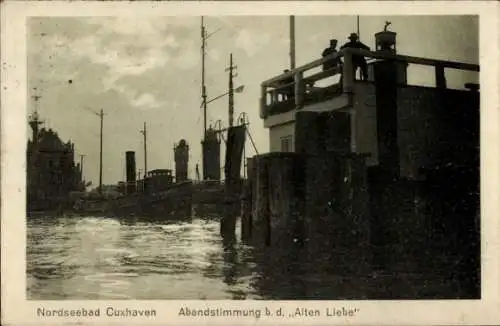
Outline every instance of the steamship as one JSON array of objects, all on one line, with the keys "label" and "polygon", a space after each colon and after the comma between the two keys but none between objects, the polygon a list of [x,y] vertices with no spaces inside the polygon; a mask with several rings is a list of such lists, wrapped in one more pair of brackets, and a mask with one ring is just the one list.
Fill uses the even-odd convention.
[{"label": "steamship", "polygon": [[[110,201],[109,210],[110,215],[126,218],[132,216],[144,218],[187,220],[194,216],[202,218],[221,218],[226,211],[230,202],[234,202],[237,211],[239,202],[239,195],[242,181],[239,177],[243,147],[245,140],[245,123],[227,129],[225,168],[226,179],[235,180],[236,186],[232,187],[231,195],[227,193],[226,182],[221,180],[219,131],[209,127],[202,143],[204,163],[204,180],[200,180],[198,168],[195,181],[188,178],[189,146],[186,140],[182,139],[174,145],[175,175],[171,169],[157,169],[146,172],[145,177],[137,179],[135,152],[127,151],[125,155],[126,161],[126,182],[119,183],[119,191],[122,195]],[[236,210],[233,214],[239,214]]]},{"label": "steamship", "polygon": [[187,163],[189,150],[189,146],[183,138],[175,147],[176,169],[175,178],[171,169],[156,169],[146,172],[144,178],[136,180],[136,167],[135,152],[129,151],[125,152],[126,162],[126,182],[120,183],[119,188],[121,195],[111,201],[108,214],[116,216],[123,217],[131,216],[167,219],[172,217],[186,219],[191,218],[192,202],[193,182],[187,178]]}]

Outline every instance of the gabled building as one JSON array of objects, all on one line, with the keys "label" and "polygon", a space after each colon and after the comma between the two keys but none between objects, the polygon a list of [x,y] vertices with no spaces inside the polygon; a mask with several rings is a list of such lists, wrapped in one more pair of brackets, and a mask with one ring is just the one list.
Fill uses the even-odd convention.
[{"label": "gabled building", "polygon": [[30,118],[29,123],[32,129],[32,139],[28,141],[27,148],[27,189],[28,211],[39,209],[56,209],[62,205],[66,205],[71,192],[85,190],[80,164],[75,164],[74,157],[74,144],[69,141],[65,143],[59,137],[57,133],[51,129],[39,128],[42,123],[39,118],[36,112]]}]

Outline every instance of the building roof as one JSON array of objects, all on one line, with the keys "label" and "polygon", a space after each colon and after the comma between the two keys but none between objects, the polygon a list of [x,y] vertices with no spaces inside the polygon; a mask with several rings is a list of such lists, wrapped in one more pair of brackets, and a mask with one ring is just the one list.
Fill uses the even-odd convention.
[{"label": "building roof", "polygon": [[52,130],[53,129],[48,129],[42,128],[38,134],[37,145],[39,151],[56,152],[68,152],[73,150],[73,145],[69,140],[66,144],[61,140],[57,133]]}]

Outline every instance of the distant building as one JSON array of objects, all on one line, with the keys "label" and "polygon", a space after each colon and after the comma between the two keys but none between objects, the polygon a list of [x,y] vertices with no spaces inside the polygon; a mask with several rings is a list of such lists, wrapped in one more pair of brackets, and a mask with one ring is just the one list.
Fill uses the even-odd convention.
[{"label": "distant building", "polygon": [[80,164],[75,164],[74,155],[74,144],[71,142],[63,142],[59,137],[57,133],[51,129],[39,128],[42,123],[39,118],[36,112],[30,118],[29,123],[32,129],[32,139],[28,141],[27,148],[27,198],[28,210],[37,209],[52,209],[64,204],[68,199],[71,192],[85,190],[85,185],[82,179],[82,172],[80,168]]}]

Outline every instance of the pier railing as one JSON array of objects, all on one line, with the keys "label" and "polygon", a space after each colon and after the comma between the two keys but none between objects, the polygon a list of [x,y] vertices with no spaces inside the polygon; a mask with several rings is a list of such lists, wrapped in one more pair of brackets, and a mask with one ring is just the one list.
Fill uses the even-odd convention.
[{"label": "pier railing", "polygon": [[[334,91],[340,94],[345,93],[352,93],[355,80],[355,73],[352,58],[353,56],[364,56],[368,61],[389,60],[404,62],[410,64],[428,66],[433,66],[435,71],[435,77],[436,87],[446,88],[445,69],[453,69],[479,72],[479,65],[451,61],[431,59],[404,55],[400,55],[384,52],[376,52],[357,49],[347,48],[339,51],[333,54],[319,59],[267,80],[261,84],[261,92],[260,115],[263,119],[270,115],[273,107],[280,103],[287,102],[286,110],[303,108],[304,102],[308,95],[318,90],[312,87],[317,82],[341,73],[341,79]],[[328,61],[335,60],[339,61],[343,57],[343,62],[339,63],[336,67],[311,74],[311,72],[321,66]]]}]

